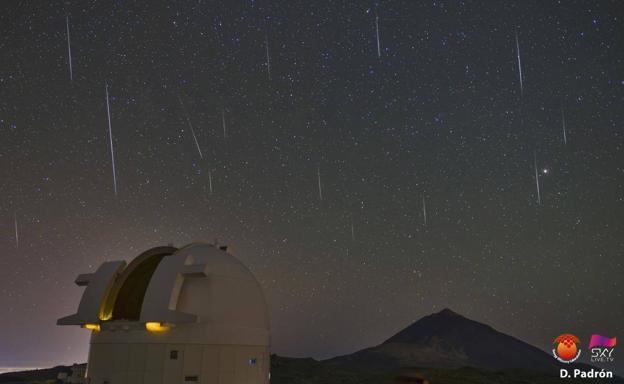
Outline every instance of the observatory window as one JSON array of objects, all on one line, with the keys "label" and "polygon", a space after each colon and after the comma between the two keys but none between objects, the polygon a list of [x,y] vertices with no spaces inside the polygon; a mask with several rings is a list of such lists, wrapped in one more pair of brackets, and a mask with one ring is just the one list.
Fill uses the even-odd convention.
[{"label": "observatory window", "polygon": [[170,359],[173,360],[177,360],[178,358],[178,351],[176,350],[171,350],[170,353]]},{"label": "observatory window", "polygon": [[257,358],[253,357],[254,358],[250,358],[249,361],[249,365],[252,365],[253,366],[257,364]]}]

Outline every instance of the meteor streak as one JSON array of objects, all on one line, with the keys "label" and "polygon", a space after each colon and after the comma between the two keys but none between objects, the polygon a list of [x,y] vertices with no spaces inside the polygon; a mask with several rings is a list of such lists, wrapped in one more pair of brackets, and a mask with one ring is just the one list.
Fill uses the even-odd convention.
[{"label": "meteor streak", "polygon": [[377,13],[376,16],[376,20],[375,18],[376,26],[376,31],[377,49],[378,56],[380,59],[381,55],[380,43],[379,24],[379,18]]},{"label": "meteor streak", "polygon": [[179,101],[183,110],[185,117],[193,138],[196,145],[196,147],[201,159],[203,159],[203,155],[198,142],[194,129],[184,105],[182,100],[180,96],[178,96]]},{"label": "meteor streak", "polygon": [[562,105],[561,109],[562,123],[562,127],[563,139],[564,145],[567,145],[567,139],[566,128],[565,115],[563,105]]},{"label": "meteor streak", "polygon": [[225,115],[225,111],[226,110],[222,109],[222,118],[223,136],[225,140],[227,137],[226,126]]},{"label": "meteor streak", "polygon": [[210,170],[208,171],[209,181],[209,189],[211,196],[213,192],[213,191],[212,174]]},{"label": "meteor streak", "polygon": [[541,205],[541,201],[540,186],[539,182],[537,164],[536,157],[536,153],[534,150],[534,168],[535,178],[536,184],[537,198],[538,205]]},{"label": "meteor streak", "polygon": [[422,201],[422,207],[423,219],[423,223],[426,227],[427,223],[427,219],[426,202],[425,197],[423,194]]},{"label": "meteor streak", "polygon": [[521,62],[519,44],[519,40],[517,31],[516,29],[515,34],[517,53],[517,60],[518,64],[519,80],[520,84],[521,96],[523,95],[523,78],[522,73]]},{"label": "meteor streak", "polygon": [[320,166],[318,166],[317,170],[318,188],[319,200],[322,201],[323,199],[322,190],[321,179],[320,170]]},{"label": "meteor streak", "polygon": [[109,135],[110,147],[112,167],[113,177],[114,191],[116,197],[117,195],[117,185],[116,172],[115,163],[114,150],[112,132],[110,112],[109,98],[108,89],[108,85],[105,81],[106,103],[107,109],[108,125]]},{"label": "meteor streak", "polygon": [[271,80],[271,67],[270,63],[269,46],[268,27],[267,25],[266,30],[265,41],[266,59],[266,63],[267,69],[268,79]]},{"label": "meteor streak", "polygon": [[67,38],[68,58],[70,79],[70,81],[73,81],[72,57],[71,52],[70,36],[69,25],[69,18],[67,15],[66,20],[66,32]]},{"label": "meteor streak", "polygon": [[17,219],[16,212],[14,212],[14,221],[15,239],[15,244],[16,248],[19,248],[19,241],[18,224]]}]

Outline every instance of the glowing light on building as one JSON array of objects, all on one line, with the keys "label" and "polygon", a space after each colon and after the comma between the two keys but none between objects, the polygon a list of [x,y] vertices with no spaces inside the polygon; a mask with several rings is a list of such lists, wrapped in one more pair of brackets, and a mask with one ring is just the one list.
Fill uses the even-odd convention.
[{"label": "glowing light on building", "polygon": [[156,322],[148,322],[145,324],[145,328],[149,331],[154,332],[162,332],[166,331],[170,329],[170,326],[164,323]]}]

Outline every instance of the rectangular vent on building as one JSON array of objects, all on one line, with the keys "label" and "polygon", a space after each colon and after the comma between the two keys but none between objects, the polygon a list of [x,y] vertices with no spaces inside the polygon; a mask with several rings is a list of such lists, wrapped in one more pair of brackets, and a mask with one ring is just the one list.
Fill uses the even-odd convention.
[{"label": "rectangular vent on building", "polygon": [[199,380],[198,376],[185,376],[184,384],[194,383],[198,383],[199,381]]},{"label": "rectangular vent on building", "polygon": [[173,360],[177,360],[178,358],[178,351],[176,350],[171,350],[170,353],[170,359]]}]

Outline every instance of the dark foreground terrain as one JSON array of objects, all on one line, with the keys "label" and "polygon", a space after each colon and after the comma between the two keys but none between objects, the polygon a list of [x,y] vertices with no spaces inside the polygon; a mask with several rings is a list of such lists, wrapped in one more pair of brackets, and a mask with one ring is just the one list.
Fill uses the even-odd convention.
[{"label": "dark foreground terrain", "polygon": [[[538,384],[557,383],[561,384],[563,379],[549,373],[532,373],[527,371],[515,370],[501,371],[497,372],[467,367],[451,369],[413,368],[385,369],[368,369],[339,366],[327,361],[318,361],[311,359],[297,359],[272,356],[272,371],[271,384],[349,384],[353,383],[370,384],[428,383],[433,384],[512,384],[529,383]],[[624,383],[623,379],[572,379],[573,383]]]},{"label": "dark foreground terrain", "polygon": [[[430,384],[521,384],[525,383],[539,384],[562,383],[562,379],[552,375],[531,373],[524,371],[513,371],[493,372],[474,368],[440,369],[415,368],[411,369],[357,369],[337,366],[331,362],[272,356],[271,384],[388,384],[425,383],[425,379]],[[0,384],[13,384],[56,383],[55,378],[59,372],[69,372],[69,367],[58,366],[53,368],[40,370],[9,373],[0,375]],[[576,384],[591,383],[624,383],[622,379],[596,379],[592,380],[574,379],[571,381]]]},{"label": "dark foreground terrain", "polygon": [[7,384],[20,383],[18,384],[31,383],[55,383],[58,375],[60,372],[71,373],[71,367],[67,366],[56,366],[56,367],[44,369],[5,373],[0,375],[0,383]]}]

